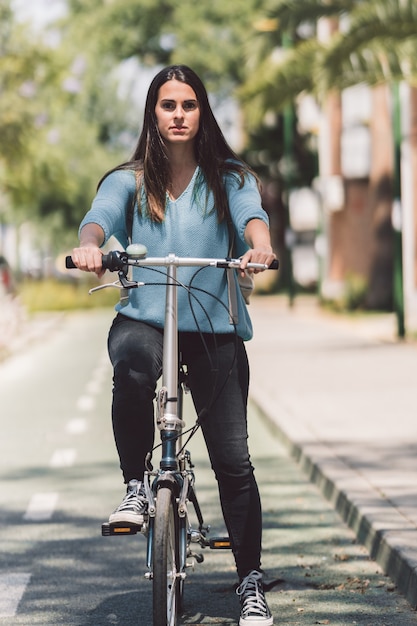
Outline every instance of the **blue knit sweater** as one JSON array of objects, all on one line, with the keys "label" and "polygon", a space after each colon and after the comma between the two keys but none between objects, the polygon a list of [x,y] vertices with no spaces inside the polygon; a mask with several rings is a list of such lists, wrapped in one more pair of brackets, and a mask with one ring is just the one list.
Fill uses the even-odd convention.
[{"label": "blue knit sweater", "polygon": [[[211,193],[206,204],[206,184],[198,166],[191,181],[179,198],[172,200],[167,196],[165,220],[161,223],[152,222],[147,215],[144,194],[141,200],[142,210],[140,215],[135,204],[132,238],[133,243],[143,243],[147,248],[149,257],[165,256],[173,252],[176,256],[225,258],[229,253],[229,235],[226,220],[219,225]],[[178,268],[177,279],[187,286],[192,279],[192,295],[191,300],[186,289],[178,289],[179,330],[193,332],[199,329],[203,332],[229,333],[233,331],[229,316],[226,274],[224,270],[208,267],[199,271],[193,280],[197,268]],[[127,246],[126,212],[135,194],[135,174],[129,170],[117,170],[109,175],[102,183],[89,211],[80,225],[80,230],[86,223],[96,223],[103,229],[106,243],[111,236],[115,236],[123,247]],[[165,268],[133,268],[133,279],[152,284],[130,290],[128,305],[117,304],[115,309],[130,317],[161,328],[164,324],[164,313],[166,272]],[[239,190],[239,179],[231,173],[225,180],[231,216],[236,233],[236,256],[240,256],[248,248],[244,240],[244,232],[247,224],[251,219],[258,218],[268,224],[268,218],[261,206],[260,196],[254,177],[247,176],[243,187]],[[243,299],[238,289],[238,314],[237,333],[245,340],[252,338],[252,325]],[[222,301],[223,306],[210,293]]]}]

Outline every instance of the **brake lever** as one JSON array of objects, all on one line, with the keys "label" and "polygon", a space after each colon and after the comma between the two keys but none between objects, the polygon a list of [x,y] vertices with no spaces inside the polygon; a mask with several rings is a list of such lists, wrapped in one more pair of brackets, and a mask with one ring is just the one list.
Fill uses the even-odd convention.
[{"label": "brake lever", "polygon": [[126,273],[122,270],[121,269],[118,273],[119,279],[120,285],[121,283],[122,288],[129,289],[137,288],[137,287],[145,285],[143,284],[145,283],[140,283],[136,281],[129,280],[127,277]]},{"label": "brake lever", "polygon": [[90,295],[100,290],[107,288],[116,288],[120,290],[127,289],[137,288],[146,284],[142,282],[129,281],[123,274],[119,279],[113,282],[100,285],[90,289],[89,292]]}]

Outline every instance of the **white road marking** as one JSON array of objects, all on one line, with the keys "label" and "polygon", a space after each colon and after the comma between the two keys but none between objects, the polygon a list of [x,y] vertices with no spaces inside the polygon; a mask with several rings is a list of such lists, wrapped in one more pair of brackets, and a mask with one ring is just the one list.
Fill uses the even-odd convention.
[{"label": "white road marking", "polygon": [[90,395],[82,395],[84,396],[80,396],[77,402],[77,409],[81,411],[92,411],[95,405],[95,399]]},{"label": "white road marking", "polygon": [[86,389],[89,395],[97,395],[100,393],[101,389],[101,381],[100,381],[96,379],[92,379],[87,385]]},{"label": "white road marking", "polygon": [[103,378],[109,374],[110,370],[110,365],[111,365],[108,357],[106,353],[105,358],[103,358],[99,363],[94,372],[93,377],[96,378]]},{"label": "white road marking", "polygon": [[30,500],[26,511],[23,517],[28,521],[45,521],[50,519],[54,512],[58,499],[58,493],[52,492],[46,492],[44,493],[37,493],[33,494]]},{"label": "white road marking", "polygon": [[87,429],[87,420],[84,418],[74,418],[68,422],[66,426],[66,431],[71,434],[80,434],[84,433]]},{"label": "white road marking", "polygon": [[76,457],[76,449],[57,449],[53,454],[50,460],[49,466],[53,468],[65,467],[69,467],[73,465]]},{"label": "white road marking", "polygon": [[87,392],[93,395],[97,395],[101,390],[103,383],[107,378],[110,382],[109,373],[109,365],[110,365],[107,354],[105,356],[106,360],[98,364],[98,365],[93,372],[90,382],[87,384],[86,388]]},{"label": "white road marking", "polygon": [[12,356],[1,363],[1,374],[2,384],[8,383],[18,380],[25,380],[25,377],[29,376],[36,368],[36,358],[34,354],[22,353],[12,355]]},{"label": "white road marking", "polygon": [[93,372],[90,380],[86,386],[86,392],[78,398],[76,406],[79,411],[84,412],[92,411],[96,405],[96,401],[95,397],[100,394],[104,380],[108,377],[110,363],[106,352],[102,359]]},{"label": "white road marking", "polygon": [[31,578],[31,573],[7,573],[0,575],[0,618],[7,617],[15,617],[19,603]]},{"label": "white road marking", "polygon": [[111,364],[109,356],[107,349],[105,349],[102,353],[101,358],[100,356],[99,367],[100,365],[102,369],[109,369],[111,365]]}]

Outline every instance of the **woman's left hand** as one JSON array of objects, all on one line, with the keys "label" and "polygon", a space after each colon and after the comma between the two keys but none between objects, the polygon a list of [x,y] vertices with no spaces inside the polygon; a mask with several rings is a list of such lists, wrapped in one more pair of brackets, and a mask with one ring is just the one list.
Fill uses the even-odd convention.
[{"label": "woman's left hand", "polygon": [[[242,256],[240,268],[243,275],[248,263],[257,263],[265,265],[268,267],[277,257],[273,251],[271,246],[264,246],[266,245],[253,248],[249,250]],[[247,270],[248,272],[257,274],[258,273],[264,271],[265,268],[259,269],[248,268]]]},{"label": "woman's left hand", "polygon": [[[245,239],[251,248],[242,256],[240,268],[243,276],[247,265],[250,262],[262,264],[268,266],[277,258],[271,246],[270,234],[268,226],[261,219],[252,219],[247,224],[245,230]],[[261,269],[247,269],[252,273],[258,273],[265,270],[265,268]]]}]

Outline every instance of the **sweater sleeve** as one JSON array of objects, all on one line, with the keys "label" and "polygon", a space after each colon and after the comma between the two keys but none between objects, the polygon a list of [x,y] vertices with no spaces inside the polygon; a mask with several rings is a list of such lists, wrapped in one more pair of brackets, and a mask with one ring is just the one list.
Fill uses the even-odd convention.
[{"label": "sweater sleeve", "polygon": [[249,221],[253,219],[259,219],[265,222],[269,227],[269,221],[268,216],[262,206],[261,197],[256,180],[250,173],[245,175],[244,185],[240,188],[240,178],[235,174],[231,174],[226,177],[226,189],[232,222],[236,232],[237,240],[237,250],[240,256],[248,247],[245,241],[244,235],[246,227]]},{"label": "sweater sleeve", "polygon": [[100,186],[89,210],[82,221],[79,230],[85,225],[89,223],[94,223],[99,225],[103,229],[105,237],[103,244],[106,243],[111,236],[115,236],[124,247],[127,243],[126,220],[126,214],[128,207],[134,199],[136,187],[134,172],[129,170],[118,170],[108,175],[103,181]]}]

